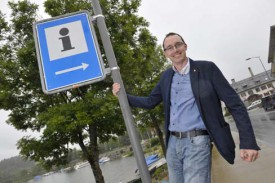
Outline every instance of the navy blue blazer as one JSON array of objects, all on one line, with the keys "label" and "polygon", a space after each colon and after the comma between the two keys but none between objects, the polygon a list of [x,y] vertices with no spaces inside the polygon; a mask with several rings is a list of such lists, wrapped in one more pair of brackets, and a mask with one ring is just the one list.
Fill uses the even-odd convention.
[{"label": "navy blue blazer", "polygon": [[[230,164],[234,164],[235,154],[235,144],[233,140],[229,125],[225,120],[222,112],[221,101],[223,101],[234,119],[239,132],[240,140],[240,149],[251,149],[260,150],[257,144],[249,116],[248,115],[246,108],[238,95],[225,78],[220,70],[213,62],[205,61],[194,61],[190,59],[190,77],[192,90],[199,110],[210,137],[216,146],[219,152]],[[167,147],[170,134],[168,127],[170,123],[170,92],[171,84],[174,73],[173,69],[169,67],[162,75],[158,83],[148,97],[139,97],[131,95],[127,95],[130,106],[150,109],[153,108],[161,102],[164,104],[165,124],[166,146]]]}]

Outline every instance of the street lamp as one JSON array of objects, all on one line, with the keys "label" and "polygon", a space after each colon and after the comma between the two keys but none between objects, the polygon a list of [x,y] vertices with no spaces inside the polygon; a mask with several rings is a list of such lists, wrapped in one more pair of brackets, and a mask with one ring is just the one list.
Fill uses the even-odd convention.
[{"label": "street lamp", "polygon": [[266,74],[269,80],[270,80],[269,74],[268,73],[262,62],[261,58],[258,56],[256,57],[252,57],[245,59],[248,60],[255,58],[258,58],[262,66],[263,67]]}]

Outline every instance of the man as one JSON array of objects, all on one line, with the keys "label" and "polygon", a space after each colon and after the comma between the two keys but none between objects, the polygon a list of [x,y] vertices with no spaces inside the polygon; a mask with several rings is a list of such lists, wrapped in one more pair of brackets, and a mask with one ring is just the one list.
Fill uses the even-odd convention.
[{"label": "man", "polygon": [[[235,145],[230,130],[229,126],[224,119],[221,106],[221,101],[223,101],[234,118],[239,131],[240,139],[240,155],[243,160],[250,162],[255,161],[258,157],[258,150],[260,150],[256,142],[254,134],[248,114],[245,107],[239,97],[218,68],[214,63],[206,61],[194,61],[186,56],[187,45],[182,37],[176,33],[168,33],[164,39],[163,44],[164,53],[167,59],[171,60],[172,64],[172,68],[167,69],[162,75],[158,83],[148,97],[140,97],[128,95],[129,104],[133,107],[138,107],[152,109],[161,102],[164,102],[166,146],[167,150],[166,157],[168,166],[169,178],[170,183],[211,183],[211,141],[215,144],[220,153],[230,164],[234,164],[235,152]],[[120,88],[119,83],[113,83],[113,94],[116,96]]]}]

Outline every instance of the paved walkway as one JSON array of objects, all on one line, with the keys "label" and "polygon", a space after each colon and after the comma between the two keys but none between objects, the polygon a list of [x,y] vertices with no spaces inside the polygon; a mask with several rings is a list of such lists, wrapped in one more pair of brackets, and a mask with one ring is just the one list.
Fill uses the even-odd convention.
[{"label": "paved walkway", "polygon": [[239,142],[238,133],[232,132],[236,145],[236,155],[235,164],[233,165],[228,164],[224,159],[220,156],[215,147],[213,149],[212,172],[212,183],[275,183],[275,148],[269,146],[263,143],[257,142],[261,149],[259,159],[252,163],[246,162],[240,158],[239,147],[238,148]]}]

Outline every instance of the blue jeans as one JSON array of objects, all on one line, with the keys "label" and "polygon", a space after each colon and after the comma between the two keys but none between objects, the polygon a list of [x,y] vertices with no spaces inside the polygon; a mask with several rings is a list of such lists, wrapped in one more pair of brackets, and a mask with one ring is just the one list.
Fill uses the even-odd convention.
[{"label": "blue jeans", "polygon": [[210,139],[208,135],[203,135],[194,137],[186,138],[178,138],[172,135],[171,135],[169,139],[168,147],[166,157],[168,167],[169,177],[169,183],[211,183],[211,149],[212,151]]}]

